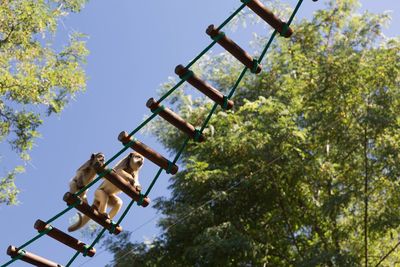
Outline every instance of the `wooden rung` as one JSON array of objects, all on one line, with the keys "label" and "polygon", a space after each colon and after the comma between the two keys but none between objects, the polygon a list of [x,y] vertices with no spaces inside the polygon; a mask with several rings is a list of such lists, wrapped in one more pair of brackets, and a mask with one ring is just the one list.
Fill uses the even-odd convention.
[{"label": "wooden rung", "polygon": [[[258,62],[254,63],[252,56],[251,56],[238,45],[224,34],[219,31],[214,25],[210,25],[207,29],[206,32],[210,37],[214,39],[216,38],[217,42],[237,59],[249,69],[254,73],[260,73],[262,69],[261,65]],[[222,37],[217,37],[221,35],[222,33]]]},{"label": "wooden rung", "polygon": [[118,139],[120,141],[125,145],[130,142],[132,141],[132,145],[130,147],[157,165],[164,169],[168,171],[172,174],[176,174],[178,170],[178,166],[175,164],[171,163],[165,158],[160,154],[155,151],[146,145],[138,141],[133,139],[124,131],[119,134]]},{"label": "wooden rung", "polygon": [[[24,254],[23,255],[20,259],[21,260],[36,266],[47,267],[64,267],[61,265],[56,263],[39,256],[29,252],[23,250]],[[7,250],[7,254],[13,258],[18,257],[19,255],[19,249],[13,246],[9,246]]]},{"label": "wooden rung", "polygon": [[[159,115],[174,126],[185,133],[190,137],[194,139],[195,139],[196,135],[196,130],[194,126],[187,122],[177,114],[175,113],[171,110],[167,108],[162,109],[158,114]],[[155,111],[156,109],[160,108],[161,105],[152,98],[151,98],[147,101],[146,105],[151,111]],[[205,140],[204,136],[202,134],[198,137],[198,141],[201,142]]]},{"label": "wooden rung", "polygon": [[[127,181],[117,174],[115,170],[111,170],[111,172],[106,172],[106,169],[102,166],[98,164],[95,164],[94,168],[98,174],[102,173],[106,173],[103,177],[113,184],[134,200],[139,202],[140,198],[140,191],[139,191],[132,185]],[[146,207],[149,205],[150,201],[151,200],[147,197],[142,200],[141,206]]]},{"label": "wooden rung", "polygon": [[[283,31],[285,26],[285,23],[277,17],[267,8],[258,0],[250,0],[246,5],[265,21],[281,34],[282,34]],[[293,34],[293,30],[289,27],[285,33],[282,35],[285,37],[289,37]],[[240,0],[243,2],[246,0]]]},{"label": "wooden rung", "polygon": [[[209,84],[199,78],[193,73],[193,75],[192,75],[185,80],[215,102],[223,107],[224,103],[224,98],[223,94]],[[175,68],[175,73],[182,79],[187,75],[189,74],[189,70],[184,67],[185,66],[179,65]],[[230,109],[234,106],[232,105],[234,104],[232,100],[228,100],[226,109]]]},{"label": "wooden rung", "polygon": [[[98,210],[81,201],[81,203],[75,206],[75,208],[108,230],[111,230],[113,226],[112,223],[111,219],[110,219],[104,215],[98,212]],[[79,197],[75,196],[71,193],[68,192],[64,194],[63,200],[69,205],[73,205],[76,201],[81,200]],[[114,229],[113,234],[117,235],[118,234],[122,231],[122,227],[118,225]]]},{"label": "wooden rung", "polygon": [[[37,220],[34,225],[34,228],[40,232],[47,231],[49,231],[45,234],[79,252],[84,253],[86,244],[69,235],[54,227],[49,224],[47,224],[43,221],[41,220]],[[94,256],[96,252],[95,248],[91,248],[91,249],[87,251],[87,256],[92,257]]]}]

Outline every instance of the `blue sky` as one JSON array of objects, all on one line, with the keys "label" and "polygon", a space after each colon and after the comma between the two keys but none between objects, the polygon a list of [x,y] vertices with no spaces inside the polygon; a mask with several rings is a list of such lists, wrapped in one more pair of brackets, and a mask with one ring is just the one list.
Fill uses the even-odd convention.
[{"label": "blue sky", "polygon": [[[33,225],[36,219],[46,220],[66,207],[61,197],[68,189],[68,181],[74,174],[76,169],[94,152],[102,151],[109,158],[122,147],[116,138],[121,130],[130,131],[143,120],[144,116],[149,113],[145,105],[148,98],[157,96],[156,91],[169,76],[174,76],[174,67],[179,64],[186,64],[211,42],[205,31],[209,24],[219,24],[236,8],[241,4],[239,0],[210,0],[194,1],[172,0],[138,1],[120,0],[113,1],[90,1],[82,12],[63,20],[57,38],[62,40],[67,34],[78,31],[89,35],[88,46],[90,53],[85,69],[89,78],[87,92],[80,94],[65,110],[61,116],[48,118],[40,129],[42,134],[31,154],[32,160],[25,173],[18,177],[17,184],[21,190],[19,197],[21,204],[12,207],[0,206],[0,265],[9,259],[5,252],[9,244],[20,245],[35,235]],[[124,229],[132,231],[145,224],[133,233],[133,239],[139,241],[150,239],[159,233],[156,224],[158,215],[152,207],[142,208],[135,206],[122,224]],[[74,251],[47,237],[43,237],[26,249],[62,264],[66,264]],[[395,25],[400,25],[400,2],[391,0],[362,0],[363,10],[367,9],[374,13],[392,9],[393,22],[385,32],[388,36],[398,36],[400,31]],[[79,257],[74,266],[103,266],[111,260],[112,256],[105,251],[86,263],[87,258]],[[168,175],[162,174],[150,195],[151,199],[161,196],[168,196]],[[147,161],[140,175],[141,184],[146,188],[159,168]],[[257,30],[259,35],[263,34],[260,27],[250,27],[235,33],[236,40],[243,45],[251,41],[252,31]],[[306,0],[299,12],[299,17],[310,16],[315,9],[324,8],[324,1],[314,2]],[[163,154],[168,155],[152,136],[138,134],[137,138]],[[70,218],[76,213],[72,210],[53,224],[60,229],[66,229]],[[6,153],[1,165],[15,162],[13,153]],[[288,0],[284,2],[294,7],[297,1]],[[27,266],[23,263],[18,262],[11,266]],[[74,233],[75,237],[82,238],[79,233]],[[121,194],[127,204],[129,199]]]}]

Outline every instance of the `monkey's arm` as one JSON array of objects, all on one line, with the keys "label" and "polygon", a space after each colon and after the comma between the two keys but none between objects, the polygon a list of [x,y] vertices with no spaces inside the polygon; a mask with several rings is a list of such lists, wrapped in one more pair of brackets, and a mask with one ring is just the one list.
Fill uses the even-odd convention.
[{"label": "monkey's arm", "polygon": [[135,180],[132,176],[132,175],[125,171],[120,169],[121,170],[116,170],[117,174],[120,175],[120,176],[131,184],[133,185],[135,181]]},{"label": "monkey's arm", "polygon": [[141,186],[138,179],[137,175],[133,176],[127,172],[123,170],[117,170],[117,173],[123,178],[127,181],[139,191],[141,191]]}]

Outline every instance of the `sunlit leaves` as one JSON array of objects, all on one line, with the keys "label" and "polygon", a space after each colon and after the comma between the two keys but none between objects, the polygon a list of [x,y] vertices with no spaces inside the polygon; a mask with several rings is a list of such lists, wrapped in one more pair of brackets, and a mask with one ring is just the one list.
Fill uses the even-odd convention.
[{"label": "sunlit leaves", "polygon": [[[164,215],[158,224],[164,232],[149,245],[129,243],[132,261],[140,261],[143,266],[156,266],[159,262],[172,266],[359,266],[364,262],[365,200],[368,200],[367,228],[369,263],[373,265],[398,242],[400,217],[399,201],[400,153],[400,83],[400,42],[396,39],[385,39],[381,31],[388,19],[387,15],[357,14],[358,1],[329,1],[327,9],[318,11],[311,22],[302,21],[292,27],[297,30],[291,39],[277,39],[263,64],[265,72],[257,76],[246,76],[239,87],[234,99],[236,105],[232,111],[217,111],[206,131],[207,142],[192,143],[183,154],[181,172],[171,178],[171,197],[157,199],[155,207]],[[226,54],[206,58],[198,65],[204,78],[223,92],[232,85],[242,66]],[[208,99],[189,97],[179,92],[172,103],[175,110],[190,122],[199,126],[211,107]],[[174,128],[161,120],[150,127],[162,143],[171,151],[176,152],[185,137]],[[383,266],[395,266],[400,253],[396,251],[385,262]],[[120,262],[120,255],[115,253],[115,266],[130,266]],[[256,41],[260,47],[267,41],[267,37],[259,37]]]},{"label": "sunlit leaves", "polygon": [[[39,136],[38,128],[42,124],[44,116],[54,113],[60,113],[68,102],[76,93],[85,89],[86,83],[86,77],[82,66],[88,53],[85,45],[84,36],[77,33],[72,33],[69,41],[63,48],[55,48],[53,44],[58,23],[61,17],[66,16],[70,11],[75,12],[80,10],[85,2],[84,0],[31,0],[27,1],[21,0],[8,0],[0,2],[0,141],[9,143],[11,149],[18,153],[23,161],[29,160],[29,151],[33,145],[35,138]],[[7,186],[11,187],[9,197],[14,199],[17,192],[13,183],[15,173],[4,178],[3,186],[6,190],[3,196],[7,196]],[[16,201],[5,201],[1,198],[0,203],[13,203]]]}]

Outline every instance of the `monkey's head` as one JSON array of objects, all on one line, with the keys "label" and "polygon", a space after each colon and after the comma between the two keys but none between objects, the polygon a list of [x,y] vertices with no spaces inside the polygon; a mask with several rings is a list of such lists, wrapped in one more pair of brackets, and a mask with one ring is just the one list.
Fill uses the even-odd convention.
[{"label": "monkey's head", "polygon": [[96,164],[100,164],[98,165],[103,166],[105,162],[105,157],[103,153],[99,152],[100,153],[93,153],[90,158],[90,159],[85,162],[81,167],[79,167],[77,171],[81,171],[90,172],[94,168]]},{"label": "monkey's head", "polygon": [[98,164],[104,165],[105,161],[105,155],[103,153],[99,152],[100,153],[93,153],[91,156],[90,162],[93,167],[96,163],[100,163]]},{"label": "monkey's head", "polygon": [[131,152],[128,157],[129,159],[129,164],[132,169],[137,170],[142,166],[144,161],[144,157],[140,154],[136,152]]}]

